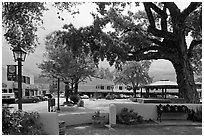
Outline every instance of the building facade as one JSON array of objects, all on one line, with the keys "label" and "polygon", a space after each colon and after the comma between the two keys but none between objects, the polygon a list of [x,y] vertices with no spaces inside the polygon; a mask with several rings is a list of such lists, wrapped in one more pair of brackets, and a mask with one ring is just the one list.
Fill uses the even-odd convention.
[{"label": "building facade", "polygon": [[88,79],[84,82],[79,83],[79,86],[78,91],[80,95],[84,95],[85,94],[89,96],[89,97],[93,97],[104,98],[106,95],[111,94],[126,94],[131,95],[133,94],[133,90],[128,90],[127,86],[122,84],[119,84],[115,85],[112,81],[104,79],[96,78],[91,77],[93,78],[89,79]]},{"label": "building facade", "polygon": [[[48,93],[49,91],[49,84],[45,86],[46,85],[40,85],[40,86],[35,84],[34,81],[34,75],[31,74],[23,70],[22,73],[22,96],[35,96],[42,95],[44,91],[45,92]],[[13,80],[8,78],[7,71],[7,66],[3,66],[2,69],[2,98],[4,95],[6,96],[10,94],[11,95],[9,96],[14,95],[16,98],[18,94],[18,83],[17,79]]]}]

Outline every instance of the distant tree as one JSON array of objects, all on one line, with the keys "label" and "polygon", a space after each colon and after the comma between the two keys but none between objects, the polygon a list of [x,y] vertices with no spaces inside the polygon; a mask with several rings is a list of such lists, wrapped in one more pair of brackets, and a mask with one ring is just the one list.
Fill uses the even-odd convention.
[{"label": "distant tree", "polygon": [[94,76],[102,79],[106,79],[112,81],[114,76],[113,71],[109,71],[111,70],[109,68],[105,68],[101,67],[97,69],[96,70]]},{"label": "distant tree", "polygon": [[136,91],[138,87],[138,86],[146,84],[152,82],[152,78],[148,75],[148,73],[151,63],[150,61],[142,61],[138,62],[134,61],[129,61],[131,62],[126,62],[126,63],[122,68],[122,70],[117,70],[115,74],[115,76],[114,83],[119,84],[125,84],[127,86],[131,86],[133,90],[133,94],[135,98],[136,96]]},{"label": "distant tree", "polygon": [[[40,69],[42,69],[42,74],[49,77],[53,77],[57,78],[60,77],[65,84],[69,84],[70,84],[70,88],[66,88],[67,92],[71,88],[76,93],[77,93],[78,89],[78,84],[94,73],[95,69],[95,65],[92,58],[91,58],[89,54],[86,54],[83,50],[79,51],[81,49],[76,49],[78,43],[79,44],[83,44],[79,37],[75,32],[78,30],[71,25],[72,29],[68,31],[56,31],[52,33],[46,37],[46,51],[45,55],[47,58],[47,60],[44,60],[39,66]],[[68,43],[66,43],[68,39],[69,39]],[[65,86],[68,87],[67,85]]]}]

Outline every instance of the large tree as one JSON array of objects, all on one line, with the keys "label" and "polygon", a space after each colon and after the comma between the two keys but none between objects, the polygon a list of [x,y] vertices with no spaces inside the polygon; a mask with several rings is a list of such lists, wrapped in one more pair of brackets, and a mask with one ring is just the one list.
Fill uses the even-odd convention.
[{"label": "large tree", "polygon": [[[148,30],[153,36],[157,37],[162,38],[162,40],[154,39],[151,41],[156,45],[154,48],[159,51],[151,56],[146,58],[166,59],[172,62],[176,72],[177,76],[177,82],[179,87],[179,91],[183,96],[187,102],[197,102],[199,101],[194,80],[194,76],[192,67],[190,61],[192,57],[192,52],[193,48],[202,42],[201,27],[201,19],[202,13],[200,7],[201,3],[192,2],[187,8],[182,11],[178,8],[176,4],[171,2],[166,2],[162,3],[160,7],[153,3],[144,3],[145,10],[148,17],[149,23]],[[195,20],[197,23],[198,26],[194,26],[192,24],[188,26],[187,18],[191,16],[189,15],[197,13],[198,15]],[[192,41],[189,47],[186,42],[186,33],[190,31],[193,30],[193,32],[196,36]],[[160,22],[160,27],[158,28],[155,23],[155,19],[153,16],[153,10],[159,16]],[[171,28],[169,29],[168,25],[170,25]],[[151,47],[148,49],[147,50],[151,50]],[[131,56],[134,58],[135,55]],[[193,28],[198,27],[198,29]],[[194,20],[190,20],[193,22]],[[168,24],[168,20],[170,23]]]},{"label": "large tree", "polygon": [[136,96],[136,92],[137,88],[141,85],[147,84],[151,82],[152,82],[152,78],[148,75],[148,73],[151,63],[150,61],[142,61],[138,62],[134,61],[130,61],[126,63],[123,65],[122,70],[117,70],[115,74],[115,76],[114,83],[119,84],[124,84],[128,86],[131,86],[133,90],[133,94],[135,98]]},{"label": "large tree", "polygon": [[[201,22],[202,12],[201,7],[202,7],[201,3],[192,2],[187,8],[182,11],[178,8],[176,4],[172,2],[168,2],[156,3],[148,2],[144,4],[145,12],[134,13],[130,11],[126,14],[124,14],[124,10],[126,3],[97,3],[99,7],[98,10],[101,14],[100,16],[97,14],[93,14],[94,20],[93,27],[94,25],[94,35],[97,40],[93,41],[95,42],[97,51],[95,56],[99,58],[106,58],[111,64],[116,63],[117,66],[121,62],[127,60],[135,60],[133,61],[156,59],[165,59],[170,61],[173,65],[175,69],[177,76],[177,82],[179,87],[179,91],[182,95],[186,102],[190,102],[195,103],[199,102],[198,95],[195,84],[192,63],[193,56],[192,51],[196,48],[201,50],[202,35],[201,32]],[[193,39],[189,47],[186,42],[186,37],[190,33]],[[104,30],[104,29],[109,23],[113,29],[110,31]],[[200,55],[196,61],[196,62],[201,59]]]}]

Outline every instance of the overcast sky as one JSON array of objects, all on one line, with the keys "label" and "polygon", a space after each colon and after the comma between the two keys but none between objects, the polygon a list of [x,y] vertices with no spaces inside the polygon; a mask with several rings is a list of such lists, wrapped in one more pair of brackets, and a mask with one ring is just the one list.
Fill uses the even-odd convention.
[{"label": "overcast sky", "polygon": [[[51,10],[45,12],[43,20],[44,20],[44,26],[43,24],[44,29],[39,29],[38,34],[39,40],[41,44],[37,47],[34,53],[27,56],[26,60],[23,64],[24,66],[24,70],[34,74],[39,74],[40,72],[36,64],[37,64],[41,63],[44,58],[43,57],[43,52],[45,52],[44,40],[45,36],[54,31],[57,30],[61,29],[64,24],[68,24],[70,23],[74,24],[75,27],[79,27],[84,26],[91,25],[92,21],[92,17],[90,14],[91,11],[95,9],[93,4],[89,3],[90,4],[82,5],[80,8],[80,14],[75,16],[74,18],[66,12],[64,13],[60,13],[60,14],[65,20],[63,21],[59,19],[58,18],[58,13],[57,15],[58,10],[54,8]],[[156,77],[157,81],[159,79],[165,79],[176,80],[175,75],[174,69],[172,65],[169,61],[162,60],[158,60],[153,62],[150,69],[150,75]],[[12,64],[17,64],[13,61],[13,57],[12,52],[6,41],[5,41],[3,37],[2,38],[2,65],[4,66]],[[101,66],[105,67],[103,66],[109,67],[107,62],[105,62],[101,63]],[[182,3],[178,5],[184,7],[189,3]],[[49,2],[49,6],[50,8],[50,4]]]}]

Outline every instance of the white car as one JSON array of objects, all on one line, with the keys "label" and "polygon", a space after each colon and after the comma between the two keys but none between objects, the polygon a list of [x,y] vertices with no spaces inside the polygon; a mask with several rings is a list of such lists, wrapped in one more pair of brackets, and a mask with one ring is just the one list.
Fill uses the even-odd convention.
[{"label": "white car", "polygon": [[89,99],[89,96],[88,95],[85,95],[81,96],[81,99]]},{"label": "white car", "polygon": [[166,95],[166,98],[178,98],[178,96],[174,95],[168,95],[170,94]]}]

